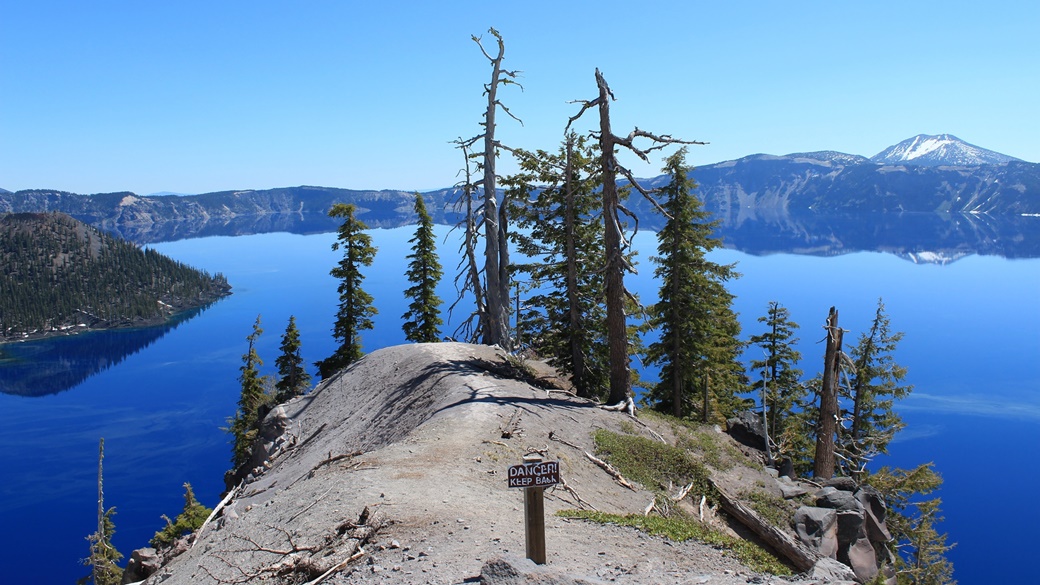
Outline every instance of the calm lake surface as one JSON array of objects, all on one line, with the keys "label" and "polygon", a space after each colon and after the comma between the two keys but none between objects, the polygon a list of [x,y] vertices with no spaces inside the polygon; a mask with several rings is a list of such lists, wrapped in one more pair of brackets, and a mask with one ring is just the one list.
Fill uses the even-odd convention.
[{"label": "calm lake surface", "polygon": [[[105,504],[117,507],[115,546],[127,556],[163,526],[162,513],[173,517],[182,509],[183,482],[191,482],[199,499],[212,507],[219,499],[231,449],[221,428],[236,406],[240,362],[254,318],[261,313],[265,332],[257,346],[270,374],[289,315],[296,315],[307,363],[322,359],[335,349],[330,330],[337,303],[334,280],[327,273],[341,255],[330,250],[335,234],[270,234],[192,239],[150,245],[175,259],[212,272],[224,272],[235,294],[166,328],[100,333],[7,346],[0,357],[0,442],[7,447],[0,451],[0,523],[8,527],[0,536],[4,583],[70,583],[87,572],[77,561],[87,555],[86,537],[96,526],[97,438],[105,437]],[[961,584],[1028,582],[1036,575],[1030,562],[1037,511],[1011,496],[1040,481],[1040,303],[1040,259],[968,255],[944,264],[916,263],[894,254],[868,251],[822,256],[775,253],[759,256],[728,249],[714,252],[714,261],[736,264],[743,277],[731,284],[746,337],[761,332],[757,320],[772,299],[783,303],[800,326],[802,368],[809,377],[822,367],[822,325],[830,305],[838,307],[849,347],[869,325],[879,297],[883,298],[894,328],[906,334],[895,355],[915,389],[898,407],[908,424],[883,463],[907,468],[931,460],[945,479],[942,529],[959,545],[950,554]],[[413,226],[371,231],[379,251],[364,286],[377,300],[376,330],[363,336],[367,350],[404,342],[400,317],[406,311],[404,265]],[[652,232],[637,235],[640,275],[626,281],[648,304],[657,297],[649,257],[657,245]],[[438,225],[441,261],[451,276],[457,261],[455,234]],[[449,275],[439,289],[449,304],[456,294]],[[926,250],[916,258],[937,257]]]}]

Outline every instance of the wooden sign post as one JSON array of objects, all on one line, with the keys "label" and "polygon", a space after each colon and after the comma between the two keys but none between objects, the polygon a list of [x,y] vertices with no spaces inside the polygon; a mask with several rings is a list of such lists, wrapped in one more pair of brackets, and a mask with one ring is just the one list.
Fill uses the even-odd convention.
[{"label": "wooden sign post", "polygon": [[510,466],[508,476],[508,484],[510,488],[524,488],[524,499],[526,547],[527,558],[538,564],[546,564],[545,522],[544,517],[544,488],[559,483],[559,462],[543,462],[539,454],[525,455],[523,464]]}]

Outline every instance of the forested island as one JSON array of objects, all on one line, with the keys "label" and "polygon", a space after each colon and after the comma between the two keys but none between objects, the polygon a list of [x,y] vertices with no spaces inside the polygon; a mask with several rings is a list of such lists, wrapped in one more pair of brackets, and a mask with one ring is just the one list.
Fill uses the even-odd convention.
[{"label": "forested island", "polygon": [[53,213],[0,214],[0,256],[3,260],[0,275],[0,342],[10,341],[89,330],[160,324],[178,312],[207,304],[230,293],[230,287],[222,274],[212,275],[166,257],[152,249],[142,248],[104,233],[65,214]]}]

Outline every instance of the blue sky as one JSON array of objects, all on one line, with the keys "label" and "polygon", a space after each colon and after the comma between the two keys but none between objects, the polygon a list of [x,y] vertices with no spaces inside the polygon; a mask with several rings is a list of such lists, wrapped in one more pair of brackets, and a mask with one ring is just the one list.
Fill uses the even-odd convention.
[{"label": "blue sky", "polygon": [[[72,2],[0,0],[0,188],[51,188],[83,193],[119,191],[188,193],[307,184],[351,188],[430,189],[454,184],[462,158],[449,141],[478,134],[489,65],[469,36],[483,34],[487,47],[494,48],[487,27],[495,26],[506,40],[506,68],[522,70],[524,91],[507,87],[500,96],[525,125],[500,117],[499,139],[522,148],[557,148],[567,118],[579,108],[568,101],[595,97],[594,68],[600,67],[618,99],[612,106],[615,133],[626,134],[634,127],[711,143],[691,150],[692,164],[706,164],[753,154],[835,150],[868,156],[918,133],[951,133],[969,142],[1030,161],[1040,161],[1040,118],[1037,114],[1040,3],[890,2],[541,2],[326,2]],[[629,162],[637,176],[657,176],[661,163]]]}]

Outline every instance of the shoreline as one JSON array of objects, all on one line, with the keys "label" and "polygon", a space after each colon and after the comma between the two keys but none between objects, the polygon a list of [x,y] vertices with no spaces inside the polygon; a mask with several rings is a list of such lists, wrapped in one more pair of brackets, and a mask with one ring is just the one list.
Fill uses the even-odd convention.
[{"label": "shoreline", "polygon": [[8,336],[0,334],[0,350],[6,345],[64,337],[72,337],[87,333],[126,329],[149,328],[168,324],[176,320],[187,312],[202,309],[232,294],[231,287],[221,288],[216,295],[208,295],[198,304],[171,305],[159,300],[166,307],[171,307],[172,311],[160,316],[127,320],[121,320],[116,322],[100,320],[90,324],[71,325],[64,328],[21,334],[17,336]]}]

